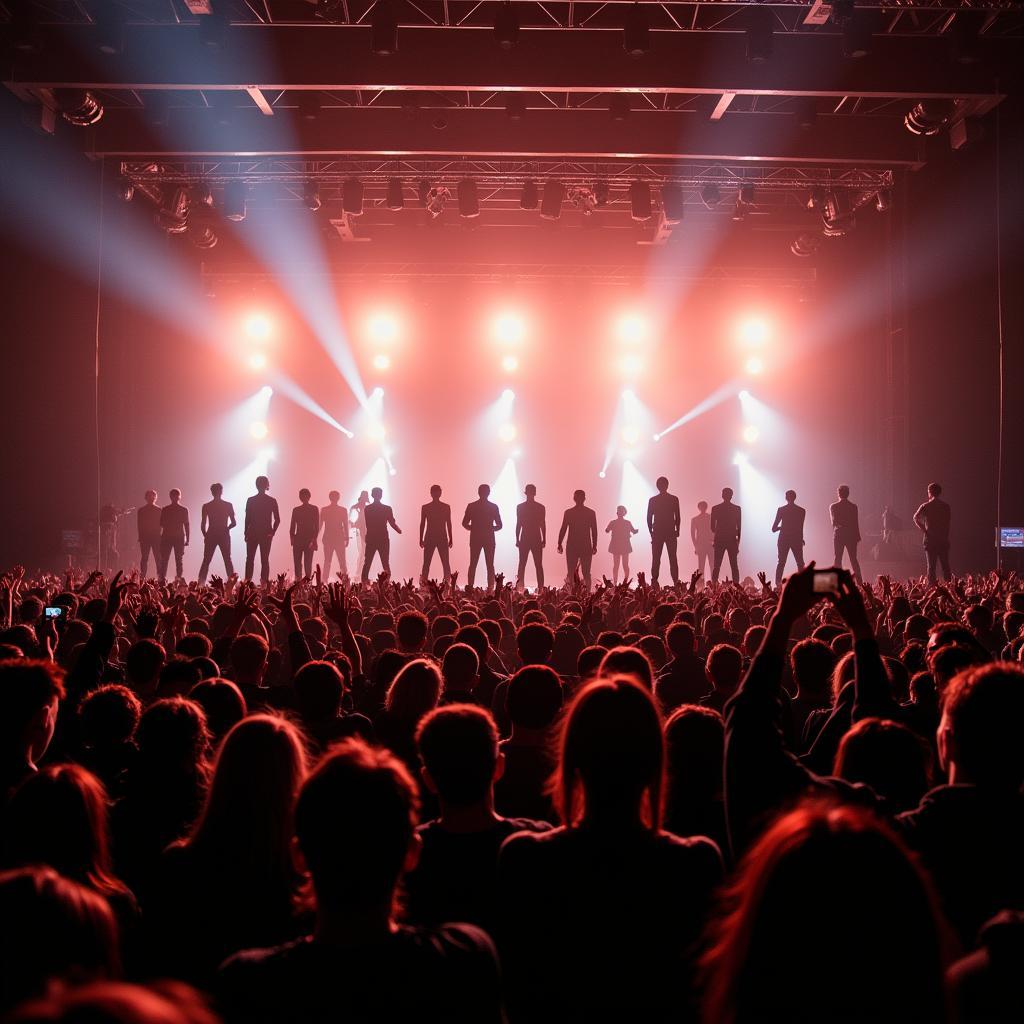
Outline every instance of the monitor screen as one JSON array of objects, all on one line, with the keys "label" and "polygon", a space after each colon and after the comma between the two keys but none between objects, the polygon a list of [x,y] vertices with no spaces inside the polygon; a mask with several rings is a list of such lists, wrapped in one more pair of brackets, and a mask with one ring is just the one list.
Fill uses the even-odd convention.
[{"label": "monitor screen", "polygon": [[1024,527],[1001,527],[999,533],[999,546],[1003,548],[1024,548]]}]

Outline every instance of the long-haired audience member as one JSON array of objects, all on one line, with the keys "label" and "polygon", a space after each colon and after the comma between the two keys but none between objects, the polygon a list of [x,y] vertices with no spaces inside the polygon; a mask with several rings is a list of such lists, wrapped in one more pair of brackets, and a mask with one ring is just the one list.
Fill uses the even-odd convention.
[{"label": "long-haired audience member", "polygon": [[[499,860],[499,943],[509,988],[509,1010],[515,1020],[580,1020],[665,1019],[685,1011],[688,954],[703,924],[707,903],[722,874],[721,854],[713,842],[705,838],[683,839],[660,830],[664,789],[664,746],[660,713],[648,688],[630,677],[601,678],[581,688],[570,705],[562,727],[553,787],[563,826],[550,832],[512,836],[503,846]],[[566,978],[587,979],[585,984],[566,984]]]},{"label": "long-haired audience member", "polygon": [[139,699],[128,687],[117,684],[108,684],[93,691],[85,697],[78,707],[78,760],[102,781],[110,798],[115,799],[122,794],[127,776],[137,757],[135,734],[142,712],[142,705]]},{"label": "long-haired audience member", "polygon": [[3,712],[0,716],[0,808],[6,802],[14,788],[23,780],[36,772],[38,763],[45,754],[54,735],[59,705],[65,694],[63,669],[48,661],[20,659],[0,661],[0,696]]},{"label": "long-haired audience member", "polygon": [[212,750],[217,750],[224,738],[232,728],[246,716],[248,710],[245,699],[237,685],[229,680],[218,677],[204,678],[188,691],[188,697],[202,708],[206,716]]},{"label": "long-haired audience member", "polygon": [[947,953],[943,940],[944,926],[930,887],[919,866],[893,832],[865,810],[849,806],[808,803],[779,818],[746,854],[724,896],[722,910],[712,922],[703,963],[705,982],[703,1018],[708,1024],[760,1024],[767,1021],[829,1021],[940,1024],[947,1019],[943,975]]},{"label": "long-haired audience member", "polygon": [[255,1024],[334,1020],[341,1014],[353,1020],[375,1021],[430,1020],[488,1024],[502,1020],[497,960],[488,935],[471,925],[451,924],[430,930],[398,924],[398,887],[403,874],[414,866],[420,849],[416,828],[418,815],[417,787],[403,764],[392,754],[353,738],[337,745],[307,778],[298,799],[295,816],[297,844],[311,877],[317,915],[311,935],[282,946],[239,953],[222,967],[217,987],[227,1022]]},{"label": "long-haired audience member", "polygon": [[169,968],[173,976],[206,984],[225,957],[242,948],[277,944],[296,936],[301,877],[294,863],[292,847],[294,803],[306,773],[306,751],[298,728],[280,717],[262,714],[245,718],[229,732],[218,753],[205,803],[188,837],[166,848],[147,905],[147,927],[153,971]]},{"label": "long-haired audience member", "polygon": [[436,663],[420,657],[409,662],[399,671],[387,691],[382,714],[377,718],[376,729],[380,740],[402,760],[412,770],[416,770],[417,762],[415,735],[419,722],[425,714],[437,706],[442,690],[442,675]]}]

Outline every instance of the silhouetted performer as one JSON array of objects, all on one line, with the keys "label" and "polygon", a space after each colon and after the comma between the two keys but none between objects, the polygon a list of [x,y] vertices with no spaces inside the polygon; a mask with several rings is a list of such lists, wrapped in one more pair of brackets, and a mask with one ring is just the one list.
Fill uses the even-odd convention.
[{"label": "silhouetted performer", "polygon": [[270,574],[269,555],[272,542],[281,520],[277,501],[266,493],[271,485],[267,476],[258,476],[255,483],[258,493],[247,500],[244,527],[244,536],[247,548],[245,574],[246,581],[252,581],[256,553],[259,549],[261,564],[261,584],[266,585],[269,581]]},{"label": "silhouetted performer", "polygon": [[950,578],[949,558],[950,540],[951,509],[948,503],[941,499],[942,488],[940,484],[933,482],[927,488],[928,500],[919,507],[914,515],[914,524],[923,532],[928,580],[934,584],[937,580],[937,567],[941,566],[944,581]]},{"label": "silhouetted performer", "polygon": [[350,538],[350,532],[348,510],[339,505],[340,492],[333,490],[329,492],[329,504],[320,509],[320,521],[323,528],[322,542],[323,548],[323,578],[325,582],[329,581],[333,562],[336,556],[340,574],[344,577],[348,576],[346,551]]},{"label": "silhouetted performer", "polygon": [[571,585],[578,565],[588,591],[591,586],[591,571],[592,557],[596,555],[598,538],[596,513],[584,504],[586,497],[584,490],[575,490],[573,497],[575,505],[564,512],[558,538],[558,554],[565,550],[567,563],[567,585]]},{"label": "silhouetted performer", "polygon": [[364,511],[369,502],[369,494],[364,490],[359,493],[358,501],[350,507],[350,521],[352,528],[355,532],[357,545],[356,560],[358,566],[362,566],[365,560],[366,532]]},{"label": "silhouetted performer", "polygon": [[698,514],[691,519],[690,530],[691,540],[697,560],[697,569],[703,576],[705,580],[710,579],[713,562],[714,537],[711,527],[711,517],[708,511],[708,502],[702,500],[697,503]]},{"label": "silhouetted performer", "polygon": [[536,486],[528,483],[524,489],[526,500],[517,506],[516,529],[515,534],[517,546],[519,550],[519,561],[517,575],[517,589],[522,590],[524,586],[525,572],[528,557],[532,555],[537,579],[538,590],[544,587],[544,574],[542,560],[542,553],[546,543],[546,514],[544,506],[536,501]]},{"label": "silhouetted performer", "polygon": [[107,502],[101,509],[99,521],[100,527],[100,567],[109,571],[113,571],[120,567],[120,556],[118,548],[118,525],[121,517],[130,513],[133,509],[123,509]]},{"label": "silhouetted performer", "polygon": [[312,576],[313,555],[316,549],[320,526],[319,508],[310,503],[311,493],[306,487],[299,491],[300,504],[293,508],[290,522],[289,535],[293,551],[295,581]]},{"label": "silhouetted performer", "polygon": [[212,500],[204,504],[201,511],[201,532],[204,538],[204,554],[198,578],[199,583],[205,583],[214,554],[219,547],[223,559],[226,575],[230,577],[233,573],[230,545],[230,530],[236,526],[236,519],[232,503],[222,500],[223,486],[219,483],[213,483],[210,488]]},{"label": "silhouetted performer", "polygon": [[160,528],[161,508],[156,504],[158,495],[155,490],[150,489],[145,492],[145,504],[137,510],[137,530],[141,556],[140,571],[143,579],[147,578],[147,573],[150,554],[152,554],[155,569],[159,573],[160,559]]},{"label": "silhouetted performer", "polygon": [[442,488],[436,484],[430,487],[431,502],[422,505],[419,529],[420,546],[423,550],[423,560],[420,579],[421,584],[425,584],[429,578],[430,566],[436,549],[439,556],[443,571],[443,583],[447,583],[451,575],[449,552],[453,545],[453,537],[450,505],[441,501]]},{"label": "silhouetted performer", "polygon": [[383,492],[380,487],[375,487],[371,490],[372,501],[362,508],[362,518],[365,525],[365,554],[360,577],[364,583],[368,581],[370,569],[375,555],[379,555],[384,573],[390,575],[390,537],[388,531],[389,526],[398,534],[403,533],[395,521],[392,508],[381,502]]},{"label": "silhouetted performer", "polygon": [[627,510],[622,504],[616,508],[616,518],[607,525],[606,532],[611,534],[609,551],[613,556],[613,583],[618,583],[620,567],[624,581],[629,579],[629,556],[632,551],[631,536],[639,532],[630,521],[625,518]]},{"label": "silhouetted performer", "polygon": [[475,574],[481,553],[483,553],[487,572],[487,589],[492,590],[494,582],[494,573],[495,533],[502,528],[499,507],[494,503],[489,501],[490,487],[483,483],[478,489],[479,499],[467,506],[462,524],[464,528],[470,531],[470,560],[467,579],[468,586],[473,587]]},{"label": "silhouetted performer", "polygon": [[647,525],[651,536],[652,546],[652,563],[651,578],[652,584],[657,584],[659,575],[662,549],[666,550],[673,583],[678,583],[677,541],[681,522],[679,499],[668,492],[668,479],[662,476],[657,479],[656,484],[659,493],[649,499],[647,514]]},{"label": "silhouetted performer", "polygon": [[776,588],[781,584],[786,563],[791,550],[796,562],[798,570],[802,571],[804,567],[803,551],[804,543],[803,531],[806,513],[805,509],[795,504],[796,492],[788,489],[785,493],[786,505],[778,507],[772,530],[779,533],[778,544],[778,560],[775,577]]},{"label": "silhouetted performer", "polygon": [[168,564],[172,550],[175,557],[176,579],[183,579],[183,559],[184,547],[188,545],[190,537],[189,514],[187,508],[180,504],[181,493],[179,489],[175,488],[169,491],[170,504],[161,508],[160,523],[161,530],[160,543],[161,558],[159,577],[161,582],[166,581]]},{"label": "silhouetted performer", "polygon": [[848,552],[852,571],[859,582],[861,578],[861,571],[857,555],[857,547],[861,537],[859,529],[859,516],[857,506],[849,501],[850,488],[846,485],[839,485],[837,492],[839,500],[830,505],[830,514],[834,537],[834,564],[838,567],[842,567],[842,559],[844,550]]},{"label": "silhouetted performer", "polygon": [[741,535],[741,508],[732,503],[733,490],[727,487],[722,490],[723,501],[711,509],[710,522],[713,538],[714,560],[712,574],[712,581],[718,583],[723,556],[728,553],[733,582],[739,583],[738,552]]}]

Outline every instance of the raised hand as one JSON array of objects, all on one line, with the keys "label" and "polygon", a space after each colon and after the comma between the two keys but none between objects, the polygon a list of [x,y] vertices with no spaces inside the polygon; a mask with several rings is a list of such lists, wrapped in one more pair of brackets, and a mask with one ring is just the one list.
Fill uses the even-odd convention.
[{"label": "raised hand", "polygon": [[324,610],[327,617],[334,621],[343,632],[348,629],[349,615],[351,604],[351,599],[343,584],[336,583],[328,585],[328,600]]},{"label": "raised hand", "polygon": [[124,602],[126,592],[136,585],[129,581],[121,582],[123,573],[119,570],[110,583],[107,596],[105,613],[102,620],[110,624],[120,611]]}]

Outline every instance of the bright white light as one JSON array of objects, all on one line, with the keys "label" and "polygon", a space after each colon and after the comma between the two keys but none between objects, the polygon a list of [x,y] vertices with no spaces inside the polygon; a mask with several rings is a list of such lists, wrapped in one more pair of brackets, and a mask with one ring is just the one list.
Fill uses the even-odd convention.
[{"label": "bright white light", "polygon": [[250,354],[246,361],[249,368],[254,371],[258,371],[266,368],[267,364],[267,356],[264,352],[255,351]]},{"label": "bright white light", "polygon": [[501,361],[501,367],[505,372],[512,373],[518,369],[519,365],[519,360],[517,356],[510,354],[506,354]]},{"label": "bright white light", "polygon": [[244,322],[244,330],[247,336],[254,340],[266,340],[270,336],[272,329],[272,325],[269,317],[262,313],[255,312],[248,315]]},{"label": "bright white light", "polygon": [[374,390],[372,394],[373,398],[378,400],[383,398],[384,394],[383,388],[378,386]]},{"label": "bright white light", "polygon": [[635,397],[635,392],[631,389],[623,389],[622,398],[626,401],[632,401]]},{"label": "bright white light", "polygon": [[367,331],[373,341],[387,343],[392,342],[397,338],[399,331],[398,319],[391,312],[379,311],[372,314],[367,321]]},{"label": "bright white light", "polygon": [[261,394],[267,398],[271,397],[273,394],[273,389],[270,385],[265,385],[261,390]]},{"label": "bright white light", "polygon": [[757,442],[760,436],[760,431],[755,425],[751,424],[745,427],[742,435],[745,442],[749,444],[752,444]]},{"label": "bright white light", "polygon": [[636,354],[629,354],[622,357],[619,362],[619,368],[623,375],[628,376],[635,376],[641,373],[644,368],[644,361],[642,357]]},{"label": "bright white light", "polygon": [[392,466],[389,470],[389,475],[394,477],[397,473],[396,467]]},{"label": "bright white light", "polygon": [[368,436],[374,440],[383,440],[386,436],[386,430],[383,424],[379,422],[373,422],[368,429]]},{"label": "bright white light", "polygon": [[640,429],[634,424],[628,424],[621,430],[621,438],[624,443],[631,446],[636,444],[640,438]]},{"label": "bright white light", "polygon": [[648,324],[645,318],[637,313],[622,313],[617,322],[616,328],[619,339],[624,343],[633,344],[643,341],[648,336]]},{"label": "bright white light", "polygon": [[737,451],[734,455],[733,460],[733,465],[738,466],[746,466],[749,462],[748,456],[745,453]]},{"label": "bright white light", "polygon": [[373,357],[373,364],[374,368],[380,371],[387,371],[391,366],[391,357],[384,353],[379,353]]},{"label": "bright white light", "polygon": [[492,328],[495,339],[504,344],[516,344],[522,341],[525,336],[526,328],[524,319],[517,313],[510,311],[505,311],[495,317]]},{"label": "bright white light", "polygon": [[500,440],[507,443],[515,440],[517,433],[516,426],[510,422],[504,422],[499,428],[498,435]]},{"label": "bright white light", "polygon": [[740,400],[746,400],[750,398],[750,392],[745,389],[739,392],[738,396]]},{"label": "bright white light", "polygon": [[762,373],[765,367],[764,360],[757,356],[751,356],[746,360],[745,367],[747,373],[754,375]]},{"label": "bright white light", "polygon": [[601,470],[599,473],[599,477],[602,479],[606,478],[606,474],[607,475],[605,470]]},{"label": "bright white light", "polygon": [[661,440],[661,435],[659,434],[654,434],[653,437],[653,441],[657,442]]},{"label": "bright white light", "polygon": [[504,389],[501,398],[507,402],[514,400],[516,394],[510,389]]},{"label": "bright white light", "polygon": [[249,433],[254,439],[261,440],[267,437],[269,432],[266,422],[262,421],[253,421],[249,427]]},{"label": "bright white light", "polygon": [[738,327],[738,336],[743,343],[750,346],[757,346],[762,345],[770,339],[772,332],[771,324],[764,319],[753,317],[742,321]]}]

